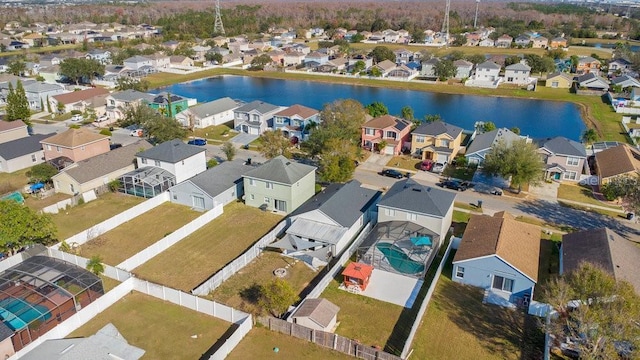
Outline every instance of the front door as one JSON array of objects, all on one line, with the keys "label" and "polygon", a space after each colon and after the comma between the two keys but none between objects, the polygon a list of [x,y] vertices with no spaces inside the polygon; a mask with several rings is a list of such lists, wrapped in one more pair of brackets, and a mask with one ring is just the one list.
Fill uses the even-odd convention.
[{"label": "front door", "polygon": [[287,212],[287,205],[286,201],[274,199],[274,206],[277,211],[286,212]]}]

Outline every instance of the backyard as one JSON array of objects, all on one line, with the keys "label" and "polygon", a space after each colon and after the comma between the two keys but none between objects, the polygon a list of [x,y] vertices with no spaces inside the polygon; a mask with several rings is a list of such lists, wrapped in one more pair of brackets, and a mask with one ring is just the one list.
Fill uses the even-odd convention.
[{"label": "backyard", "polygon": [[279,215],[267,212],[237,202],[225,205],[223,214],[198,230],[141,266],[134,271],[140,277],[171,287],[185,291],[189,291],[211,276],[241,254],[264,235],[283,218]]},{"label": "backyard", "polygon": [[456,252],[452,252],[440,277],[433,296],[414,339],[412,358],[421,359],[497,359],[532,359],[539,358],[545,336],[537,328],[538,323],[536,318],[526,315],[520,310],[515,311],[492,305],[482,304],[482,290],[454,283],[451,279],[451,262]]},{"label": "backyard", "polygon": [[278,253],[269,251],[264,251],[261,256],[255,259],[247,266],[230,278],[210,294],[210,298],[217,302],[223,303],[236,309],[254,314],[260,314],[261,310],[257,305],[257,290],[259,285],[263,285],[275,278],[273,271],[278,268],[287,268],[287,274],[284,278],[298,294],[307,286],[317,273],[312,270],[302,262],[289,258],[283,256]]},{"label": "backyard", "polygon": [[82,231],[87,229],[144,201],[144,199],[119,193],[106,193],[97,199],[87,203],[73,207],[52,216],[53,220],[57,227],[58,231],[58,239],[63,240]]},{"label": "backyard", "polygon": [[[263,327],[254,327],[226,359],[230,360],[261,359],[303,359],[307,360],[344,359],[354,359],[352,356],[346,355],[294,337],[275,332]],[[278,348],[278,352],[274,352],[274,348]]]},{"label": "backyard", "polygon": [[22,190],[29,180],[25,173],[30,169],[25,169],[11,173],[4,173],[0,172],[0,195],[14,191],[18,190]]},{"label": "backyard", "polygon": [[[339,307],[338,320],[339,324],[336,333],[358,341],[364,344],[384,349],[386,343],[388,342],[404,308],[400,306],[360,295],[350,293],[338,288],[343,277],[340,275],[330,283],[320,297],[325,298]],[[415,357],[421,359],[426,357]]]},{"label": "backyard", "polygon": [[78,247],[79,255],[88,258],[95,255],[100,255],[104,263],[114,266],[134,255],[201,215],[201,213],[192,210],[188,207],[169,203],[164,203],[121,225],[103,234],[94,234],[98,237]]},{"label": "backyard", "polygon": [[68,336],[69,338],[90,336],[107,324],[112,322],[128,343],[146,351],[144,359],[199,359],[227,330],[231,324],[219,319],[137,292],[132,292],[101,313]]}]

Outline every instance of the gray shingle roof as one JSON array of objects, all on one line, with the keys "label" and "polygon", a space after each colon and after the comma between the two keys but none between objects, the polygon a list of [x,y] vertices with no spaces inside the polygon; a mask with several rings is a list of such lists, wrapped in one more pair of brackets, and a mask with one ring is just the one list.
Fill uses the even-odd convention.
[{"label": "gray shingle roof", "polygon": [[338,306],[323,298],[310,298],[304,300],[292,315],[292,317],[307,317],[323,327],[325,327],[329,325],[340,309]]},{"label": "gray shingle roof", "polygon": [[501,68],[501,66],[491,61],[486,61],[482,63],[477,65],[477,69],[494,69],[500,70]]},{"label": "gray shingle roof", "polygon": [[242,176],[249,171],[255,168],[254,166],[244,164],[244,161],[226,161],[199,174],[187,180],[192,183],[210,196],[214,197],[229,189],[235,183],[242,181]]},{"label": "gray shingle roof", "polygon": [[586,150],[583,144],[577,142],[563,137],[555,137],[553,138],[547,138],[536,141],[540,147],[543,147],[555,154],[572,156],[581,157],[586,157]]},{"label": "gray shingle roof", "polygon": [[42,140],[55,134],[35,134],[27,137],[14,140],[4,143],[0,143],[0,156],[6,160],[10,160],[26,155],[34,153],[42,149],[42,145],[40,143]]},{"label": "gray shingle roof", "polygon": [[272,159],[260,166],[246,173],[244,176],[247,177],[287,184],[292,185],[310,173],[315,172],[316,167],[303,164],[297,163],[283,156],[279,156]]},{"label": "gray shingle roof", "polygon": [[110,94],[114,99],[121,101],[128,102],[132,102],[137,101],[142,99],[151,102],[155,97],[155,95],[141,92],[132,89],[128,89],[128,90],[117,92]]},{"label": "gray shingle roof", "polygon": [[463,130],[462,128],[440,121],[435,121],[428,123],[424,123],[417,127],[412,133],[412,134],[436,136],[442,134],[447,134],[455,139]]},{"label": "gray shingle roof", "polygon": [[63,171],[79,183],[82,184],[101,177],[128,166],[134,163],[136,154],[142,150],[150,149],[153,146],[145,140],[140,140],[129,145],[77,162],[76,165]]},{"label": "gray shingle roof", "polygon": [[531,67],[530,66],[519,63],[515,63],[506,67],[505,70],[524,71],[530,71],[531,69]]},{"label": "gray shingle roof", "polygon": [[521,138],[519,136],[508,129],[504,128],[499,128],[486,133],[478,134],[468,148],[465,154],[471,154],[491,148],[495,144],[502,138],[508,144]]},{"label": "gray shingle roof", "polygon": [[434,216],[443,217],[453,205],[456,196],[455,193],[428,186],[423,185],[410,178],[403,181],[396,182],[382,198],[377,206],[381,206],[410,211]]},{"label": "gray shingle roof", "polygon": [[51,91],[60,90],[64,89],[64,87],[60,85],[56,84],[52,84],[40,82],[36,82],[34,83],[30,83],[24,86],[25,93],[26,92],[31,92],[38,93]]},{"label": "gray shingle roof", "polygon": [[264,102],[263,101],[255,100],[240,107],[235,110],[237,112],[247,112],[256,111],[261,114],[268,113],[280,109],[280,106],[275,105]]},{"label": "gray shingle roof", "polygon": [[157,145],[150,149],[136,154],[137,157],[160,161],[174,164],[178,162],[205,151],[205,148],[186,144],[181,139],[174,139]]},{"label": "gray shingle roof", "polygon": [[355,179],[345,184],[332,184],[297,208],[290,216],[294,216],[318,209],[323,213],[344,227],[351,227],[357,220],[379,196],[382,192],[362,187],[360,182]]},{"label": "gray shingle roof", "polygon": [[202,118],[234,109],[238,107],[238,103],[232,99],[228,97],[224,97],[216,100],[205,103],[200,104],[190,108],[188,110],[197,116]]}]

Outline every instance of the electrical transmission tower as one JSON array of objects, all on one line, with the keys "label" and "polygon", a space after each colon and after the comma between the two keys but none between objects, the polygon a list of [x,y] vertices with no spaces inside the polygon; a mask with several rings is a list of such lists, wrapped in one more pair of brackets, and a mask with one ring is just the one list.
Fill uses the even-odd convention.
[{"label": "electrical transmission tower", "polygon": [[225,35],[225,32],[221,17],[220,6],[220,0],[216,0],[215,7],[215,15],[214,32],[215,34],[224,35]]},{"label": "electrical transmission tower", "polygon": [[445,46],[448,46],[449,38],[449,16],[451,0],[446,0],[446,5],[443,25],[441,33],[444,34],[445,38]]},{"label": "electrical transmission tower", "polygon": [[474,21],[474,29],[477,28],[477,22],[479,6],[480,0],[476,0],[476,5]]}]

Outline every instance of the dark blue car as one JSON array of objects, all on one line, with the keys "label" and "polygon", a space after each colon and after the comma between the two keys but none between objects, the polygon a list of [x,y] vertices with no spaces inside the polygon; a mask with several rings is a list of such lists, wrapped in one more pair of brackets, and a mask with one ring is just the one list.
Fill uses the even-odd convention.
[{"label": "dark blue car", "polygon": [[198,139],[193,139],[188,141],[189,146],[190,145],[203,146],[207,145],[207,141],[205,139],[201,139],[197,138]]}]

